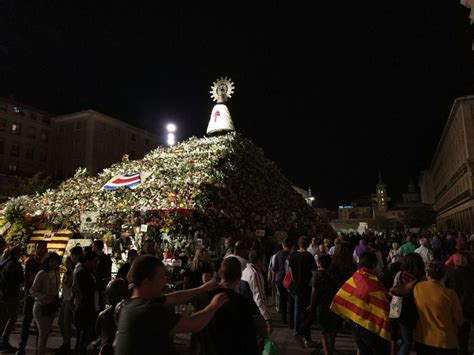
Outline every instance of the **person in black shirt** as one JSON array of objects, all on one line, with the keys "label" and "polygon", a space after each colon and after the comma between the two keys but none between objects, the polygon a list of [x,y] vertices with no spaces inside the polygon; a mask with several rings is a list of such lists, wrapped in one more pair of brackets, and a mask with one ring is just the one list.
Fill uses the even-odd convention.
[{"label": "person in black shirt", "polygon": [[166,271],[162,263],[157,257],[150,255],[141,255],[135,260],[128,275],[128,281],[134,284],[132,298],[121,308],[118,324],[117,332],[114,342],[115,355],[142,355],[154,353],[162,355],[175,354],[172,338],[173,334],[182,333],[197,332],[203,329],[211,320],[218,309],[228,301],[228,296],[223,293],[215,295],[208,306],[202,310],[189,316],[178,316],[168,306],[187,303],[195,296],[201,293],[214,290],[217,286],[217,282],[211,281],[197,288],[172,293],[167,295],[162,295],[162,290],[166,284]]},{"label": "person in black shirt", "polygon": [[122,265],[119,269],[117,273],[116,278],[120,278],[124,280],[128,283],[127,279],[127,275],[131,267],[131,265],[135,259],[138,255],[137,251],[133,249],[132,249],[128,251],[127,256],[127,262]]},{"label": "person in black shirt", "polygon": [[112,262],[111,257],[103,252],[104,246],[104,242],[101,240],[95,240],[93,243],[93,250],[98,256],[97,266],[96,270],[97,282],[99,288],[100,304],[100,308],[102,311],[105,307],[105,287],[111,280]]},{"label": "person in black shirt", "polygon": [[47,253],[47,243],[44,241],[38,241],[35,246],[35,255],[29,258],[26,262],[24,271],[25,275],[24,301],[23,310],[23,318],[21,334],[21,338],[18,351],[17,351],[16,355],[25,355],[25,349],[30,331],[30,326],[33,319],[33,308],[35,301],[34,297],[31,296],[29,292],[34,280],[42,265]]},{"label": "person in black shirt", "polygon": [[101,343],[101,352],[109,347],[113,345],[115,334],[117,330],[115,316],[115,309],[118,303],[125,299],[128,295],[128,286],[126,281],[120,278],[116,278],[107,285],[106,290],[106,298],[108,306],[105,310],[99,313],[96,323],[96,333],[100,335]]},{"label": "person in black shirt", "polygon": [[[292,296],[292,302],[290,302],[290,316],[294,315],[294,325],[295,335],[302,323],[302,320],[308,315],[306,310],[310,303],[311,289],[310,283],[312,278],[313,273],[317,268],[315,260],[312,254],[307,251],[309,244],[309,242],[305,236],[299,238],[298,243],[299,249],[294,253],[290,255],[289,263],[289,267],[292,273],[294,285],[294,293]],[[313,345],[310,339],[306,338],[308,348]]]},{"label": "person in black shirt", "polygon": [[283,285],[283,281],[286,273],[286,262],[289,256],[290,252],[290,242],[288,238],[285,238],[282,243],[283,249],[276,253],[275,260],[273,265],[274,279],[278,289],[279,297],[279,303],[280,311],[283,323],[284,324],[288,323],[287,317],[288,299],[288,292]]},{"label": "person in black shirt", "polygon": [[22,267],[18,260],[21,255],[21,248],[17,246],[10,249],[10,257],[0,263],[0,271],[3,284],[2,291],[1,303],[0,326],[0,330],[2,337],[0,344],[0,350],[5,351],[12,351],[17,350],[9,342],[11,333],[14,328],[15,323],[18,317],[18,313],[20,301],[20,285],[24,283],[24,277]]},{"label": "person in black shirt", "polygon": [[[259,310],[253,300],[249,300],[238,293],[234,291],[239,284],[241,276],[241,265],[238,259],[234,257],[228,257],[222,262],[219,274],[221,279],[220,288],[214,291],[204,294],[195,297],[192,302],[196,309],[202,309],[207,306],[214,295],[225,292],[229,297],[230,301],[218,310],[214,318],[205,329],[198,333],[193,335],[191,345],[192,355],[238,355],[243,354],[254,355],[258,353],[257,338],[257,330],[254,324],[254,317],[261,317]],[[234,340],[238,335],[238,341]]]},{"label": "person in black shirt", "polygon": [[209,257],[207,252],[205,248],[201,248],[196,250],[194,258],[188,262],[188,264],[186,268],[185,281],[186,288],[193,288],[198,287],[204,283],[212,278],[212,269],[209,261]]}]

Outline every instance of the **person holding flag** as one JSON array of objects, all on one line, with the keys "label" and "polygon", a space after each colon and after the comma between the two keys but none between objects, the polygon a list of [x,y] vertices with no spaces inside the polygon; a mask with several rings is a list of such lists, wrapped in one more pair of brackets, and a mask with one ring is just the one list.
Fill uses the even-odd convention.
[{"label": "person holding flag", "polygon": [[385,288],[375,275],[375,271],[377,264],[377,256],[372,252],[366,252],[359,257],[359,270],[352,275],[339,290],[333,300],[330,308],[335,313],[352,323],[352,332],[358,347],[360,355],[381,355],[390,354],[390,343],[391,337],[389,315],[390,305],[387,296],[387,292]]}]

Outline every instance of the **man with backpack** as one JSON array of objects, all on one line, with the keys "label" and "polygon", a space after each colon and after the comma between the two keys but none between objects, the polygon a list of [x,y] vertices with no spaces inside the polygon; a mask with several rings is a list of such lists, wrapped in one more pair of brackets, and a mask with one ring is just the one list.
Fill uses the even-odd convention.
[{"label": "man with backpack", "polygon": [[0,344],[0,351],[14,351],[17,349],[11,345],[9,341],[16,321],[18,317],[20,298],[20,287],[24,282],[24,277],[22,267],[19,259],[21,255],[21,251],[20,247],[16,246],[10,249],[10,256],[5,260],[0,263],[0,282],[1,290],[0,315],[0,330],[2,333],[2,338]]}]

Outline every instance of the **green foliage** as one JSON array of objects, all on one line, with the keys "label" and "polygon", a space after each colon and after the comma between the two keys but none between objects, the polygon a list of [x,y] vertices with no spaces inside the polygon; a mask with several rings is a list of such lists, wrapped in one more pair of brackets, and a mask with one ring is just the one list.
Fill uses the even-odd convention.
[{"label": "green foliage", "polygon": [[6,242],[11,245],[20,246],[23,250],[27,248],[26,247],[30,234],[31,230],[27,227],[20,221],[15,221],[10,228],[7,233],[5,238]]}]

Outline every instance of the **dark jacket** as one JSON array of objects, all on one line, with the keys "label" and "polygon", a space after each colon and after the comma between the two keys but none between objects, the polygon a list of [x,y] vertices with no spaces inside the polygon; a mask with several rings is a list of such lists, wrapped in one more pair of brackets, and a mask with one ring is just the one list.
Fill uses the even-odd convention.
[{"label": "dark jacket", "polygon": [[462,268],[457,268],[448,273],[445,282],[446,287],[454,290],[457,294],[459,298],[463,310],[463,314],[465,318],[470,320],[474,319],[474,276],[473,272],[470,268],[464,267],[460,267]]},{"label": "dark jacket", "polygon": [[89,325],[90,323],[94,324],[97,312],[96,307],[96,292],[98,292],[98,287],[97,278],[92,271],[89,270],[81,264],[77,266],[74,272],[73,281],[74,315],[74,322],[79,326]]},{"label": "dark jacket", "polygon": [[0,263],[0,271],[5,284],[3,292],[3,297],[8,297],[8,298],[20,296],[20,287],[24,282],[24,276],[22,267],[20,262],[15,259],[9,258]]}]

